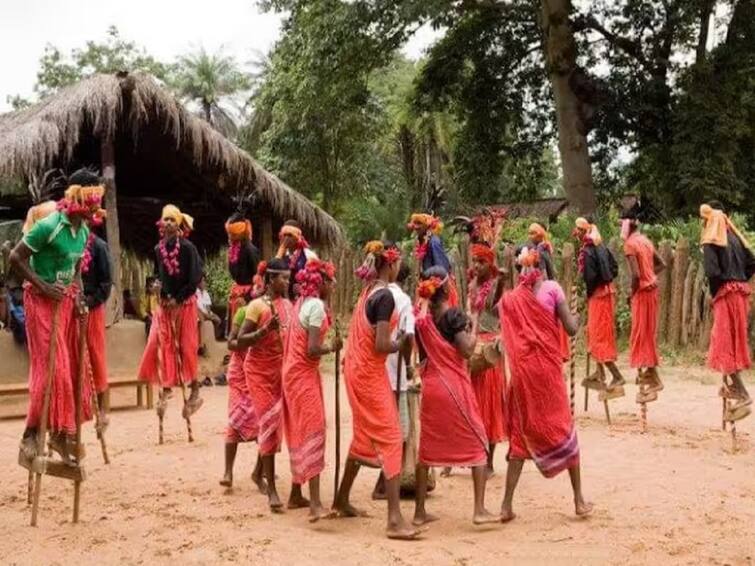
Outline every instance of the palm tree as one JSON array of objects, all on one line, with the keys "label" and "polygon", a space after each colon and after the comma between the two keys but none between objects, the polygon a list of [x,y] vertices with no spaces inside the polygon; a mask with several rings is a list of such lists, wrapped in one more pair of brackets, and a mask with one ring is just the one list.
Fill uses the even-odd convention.
[{"label": "palm tree", "polygon": [[180,97],[198,103],[200,107],[202,117],[215,128],[227,135],[235,133],[236,125],[227,105],[233,105],[233,96],[249,88],[250,84],[249,78],[241,71],[234,57],[224,55],[221,50],[212,54],[201,47],[193,53],[179,57],[173,81]]}]

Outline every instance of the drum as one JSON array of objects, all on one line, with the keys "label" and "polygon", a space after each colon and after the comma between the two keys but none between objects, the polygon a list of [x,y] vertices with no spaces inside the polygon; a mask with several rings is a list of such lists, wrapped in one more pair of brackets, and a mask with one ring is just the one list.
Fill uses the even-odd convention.
[{"label": "drum", "polygon": [[501,356],[500,342],[497,338],[494,342],[477,342],[474,353],[469,360],[468,365],[470,373],[474,375],[481,372],[496,366],[500,362]]}]

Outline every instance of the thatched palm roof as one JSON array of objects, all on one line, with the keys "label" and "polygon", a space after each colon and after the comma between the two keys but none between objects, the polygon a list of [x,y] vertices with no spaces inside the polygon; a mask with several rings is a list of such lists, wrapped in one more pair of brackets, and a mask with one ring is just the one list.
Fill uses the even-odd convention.
[{"label": "thatched palm roof", "polygon": [[[0,178],[28,180],[55,166],[70,171],[81,166],[100,165],[100,139],[112,139],[115,145],[116,181],[122,241],[127,247],[147,253],[154,238],[154,224],[162,204],[169,200],[175,202],[197,217],[197,229],[193,238],[205,250],[217,249],[225,239],[222,223],[233,208],[232,198],[255,191],[257,196],[253,220],[272,215],[275,227],[290,217],[299,221],[310,240],[330,248],[343,242],[341,229],[333,218],[259,165],[252,157],[186,109],[151,77],[141,73],[115,75],[97,75],[69,87],[29,108],[0,116]],[[0,203],[20,208],[29,204],[30,198],[25,196],[22,203],[0,198]]]}]

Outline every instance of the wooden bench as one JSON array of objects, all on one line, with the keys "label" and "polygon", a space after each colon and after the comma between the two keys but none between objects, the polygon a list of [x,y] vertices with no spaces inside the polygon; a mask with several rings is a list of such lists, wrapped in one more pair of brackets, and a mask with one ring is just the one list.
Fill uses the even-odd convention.
[{"label": "wooden bench", "polygon": [[[106,410],[110,411],[110,390],[118,388],[136,387],[136,408],[141,408],[152,409],[154,406],[154,395],[152,386],[149,383],[135,379],[129,379],[127,380],[114,380],[109,383],[109,388],[105,395],[105,406]],[[15,396],[28,396],[28,386],[25,384],[0,384],[0,399]],[[22,418],[26,416],[26,412],[20,413],[0,414],[0,420]],[[128,407],[118,407],[114,410],[130,408]]]}]

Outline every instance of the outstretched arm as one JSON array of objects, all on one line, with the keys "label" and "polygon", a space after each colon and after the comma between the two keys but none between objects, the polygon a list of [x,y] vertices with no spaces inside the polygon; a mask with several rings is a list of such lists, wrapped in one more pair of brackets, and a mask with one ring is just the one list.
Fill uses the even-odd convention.
[{"label": "outstretched arm", "polygon": [[565,300],[559,302],[557,308],[557,314],[569,336],[573,336],[577,333],[579,326],[578,319],[570,312],[568,302]]}]

